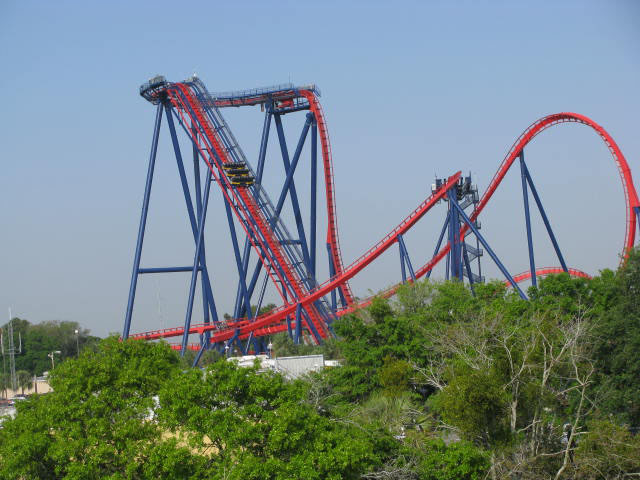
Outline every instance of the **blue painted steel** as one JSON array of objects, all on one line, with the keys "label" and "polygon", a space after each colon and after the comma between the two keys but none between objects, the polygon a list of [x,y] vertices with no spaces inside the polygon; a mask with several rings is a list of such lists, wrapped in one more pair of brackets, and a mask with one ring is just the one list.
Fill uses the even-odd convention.
[{"label": "blue painted steel", "polygon": [[287,316],[286,319],[287,330],[288,336],[292,339],[294,338],[291,325],[291,321],[290,316]]},{"label": "blue painted steel", "polygon": [[224,202],[229,228],[231,238],[233,246],[234,254],[239,275],[241,280],[240,285],[241,283],[242,294],[246,305],[250,305],[247,309],[247,319],[253,319],[255,314],[251,311],[250,304],[250,298],[247,291],[246,282],[244,282],[242,261],[239,249],[233,216],[229,203],[225,196]]},{"label": "blue painted steel", "polygon": [[[201,275],[201,285],[203,306],[204,318],[204,324],[210,323],[209,310],[210,308],[214,322],[218,322],[217,312],[213,295],[209,280],[208,271]],[[202,211],[202,197],[200,171],[199,152],[194,142],[192,145],[192,151],[194,175],[194,185],[196,201],[196,208],[197,216],[199,219]],[[201,337],[201,344],[209,346],[211,332],[207,331]],[[203,244],[202,264],[206,265],[205,249]],[[197,131],[195,125],[192,125],[193,138],[197,138]]]},{"label": "blue painted steel", "polygon": [[[193,78],[188,83],[202,103],[205,104],[205,112],[207,117],[213,124],[226,150],[234,161],[240,161],[247,162],[245,156],[226,123],[213,103],[209,101],[211,97],[202,83],[197,78]],[[275,213],[275,209],[266,193],[258,184],[254,184],[250,189],[255,194],[259,195],[258,205],[272,225],[272,229],[278,241],[291,240],[290,235],[283,223]],[[297,274],[305,283],[309,283],[308,272],[304,270],[304,261],[301,249],[293,249],[290,245],[283,245],[283,249]],[[272,262],[272,266],[282,273],[282,266]],[[257,276],[253,276],[251,285],[256,286]],[[293,288],[288,282],[283,288]],[[255,223],[251,217],[245,221]],[[176,92],[180,97],[185,98],[182,93]],[[186,105],[186,109],[192,110],[190,106]],[[226,176],[224,182],[227,187]],[[216,156],[218,164],[220,159]],[[307,284],[307,288],[313,288]]]},{"label": "blue painted steel", "polygon": [[[307,267],[308,273],[312,270],[308,247],[296,189],[293,177],[289,183],[289,195],[292,205],[297,229],[301,245],[304,261]],[[275,122],[280,145],[285,172],[288,172],[291,167],[289,156],[281,120],[280,115],[275,115]],[[307,117],[294,154],[293,161],[297,163],[302,151],[313,117],[313,115],[309,113]]]},{"label": "blue painted steel", "polygon": [[239,337],[240,329],[236,329],[233,335],[227,342],[225,346],[225,353],[227,357],[232,353],[233,349],[233,344],[237,342]]},{"label": "blue painted steel", "polygon": [[[263,175],[269,136],[272,114],[269,108],[267,108],[264,121],[256,171],[255,183],[261,184]],[[239,279],[234,310],[234,318],[240,318],[246,310],[244,305],[240,282]],[[246,284],[246,279],[248,271],[248,266],[251,253],[251,246],[248,236],[245,240],[243,255],[243,269],[244,273],[243,280]],[[253,288],[249,287],[250,297],[253,295]]]},{"label": "blue painted steel", "polygon": [[299,302],[296,307],[295,320],[295,332],[294,341],[296,344],[300,343],[300,339],[302,327],[302,315],[301,317],[302,306]]},{"label": "blue painted steel", "polygon": [[311,334],[314,337],[316,344],[322,344],[322,338],[319,334],[308,313],[306,310],[303,310],[303,313],[306,318],[306,322]]},{"label": "blue painted steel", "polygon": [[[433,257],[435,257],[439,251],[445,234],[447,231],[449,221],[451,213],[449,209],[448,211],[440,235],[433,254]],[[427,279],[428,277],[429,279],[432,272],[432,270],[430,270],[426,275]],[[447,264],[447,275],[448,273],[448,262]]]},{"label": "blue painted steel", "polygon": [[[161,267],[143,268],[139,268],[138,271],[139,274],[168,273],[181,272],[190,272],[193,270],[193,266],[182,266],[180,267]],[[198,265],[198,270],[202,271],[202,265]]]},{"label": "blue painted steel", "polygon": [[537,287],[537,279],[535,265],[533,245],[530,214],[529,205],[529,198],[527,186],[527,177],[525,173],[526,166],[524,158],[524,151],[521,149],[519,156],[521,171],[521,179],[522,187],[525,218],[530,267],[532,285]]},{"label": "blue painted steel", "polygon": [[449,281],[450,277],[450,256],[451,258],[450,252],[449,252],[446,257],[446,261],[445,280],[448,281]]},{"label": "blue painted steel", "polygon": [[259,313],[263,302],[267,284],[268,280],[268,271],[266,271],[264,277],[262,285],[256,306],[255,315],[256,317]]},{"label": "blue painted steel", "polygon": [[[289,192],[289,187],[292,181],[300,156],[301,155],[294,155],[292,162],[290,164],[285,181],[283,186],[277,203],[275,207],[275,215],[271,222],[272,228],[279,217],[282,211],[287,195]],[[249,295],[252,296],[259,277],[260,272],[262,268],[262,263],[258,262],[256,266],[248,288]]]},{"label": "blue painted steel", "polygon": [[204,351],[208,348],[209,345],[208,342],[203,342],[191,366],[195,368],[198,364]]},{"label": "blue painted steel", "polygon": [[552,243],[559,260],[564,271],[568,273],[568,269],[552,229],[549,221],[545,212],[538,194],[526,164],[523,164],[524,170],[525,175],[530,188],[535,200]]},{"label": "blue painted steel", "polygon": [[398,241],[401,252],[401,261],[403,265],[402,267],[403,275],[403,281],[406,281],[406,275],[404,271],[404,265],[406,262],[406,265],[409,270],[412,279],[415,283],[416,278],[415,273],[410,260],[406,246],[402,235],[398,235]]},{"label": "blue painted steel", "polygon": [[[335,265],[333,260],[333,256],[332,249],[330,243],[326,243],[327,253],[328,251],[329,273],[330,279],[333,279],[336,273],[335,269]],[[337,309],[337,302],[336,289],[332,290],[330,295],[331,299],[331,308],[333,313],[335,313]]]},{"label": "blue painted steel", "polygon": [[402,243],[398,242],[400,261],[401,272],[402,282],[406,284],[406,272],[404,258],[404,253],[402,247]]},{"label": "blue painted steel", "polygon": [[309,253],[311,261],[311,272],[314,278],[316,277],[316,270],[317,260],[316,256],[317,232],[317,221],[316,217],[317,209],[317,122],[312,113],[311,140],[311,158],[310,197],[310,240]]},{"label": "blue painted steel", "polygon": [[[450,251],[448,255],[450,259],[449,263],[451,279],[459,280],[462,281],[463,277],[461,267],[462,263],[460,241],[460,222],[457,208],[452,208],[450,211],[449,232]],[[447,192],[450,204],[458,205],[457,200],[457,193],[455,187]]]},{"label": "blue painted steel", "polygon": [[[168,124],[183,192],[193,236],[196,241],[199,226],[194,211],[180,148],[173,119],[172,110],[169,104],[165,104],[165,110]],[[217,316],[215,304],[209,305],[209,299],[213,300],[213,296],[209,278],[206,268],[206,258],[205,247],[203,243],[199,263],[203,268],[203,272],[201,278],[202,285],[203,307],[204,323],[208,324],[210,321],[209,313],[210,309],[216,322]],[[198,180],[196,183],[196,199],[197,203],[198,219],[201,212],[202,202],[200,195],[200,185]],[[199,180],[199,165],[197,162],[198,158],[194,156],[194,172],[198,173],[195,177]]]},{"label": "blue painted steel", "polygon": [[469,283],[472,286],[474,282],[474,278],[472,273],[471,270],[470,264],[467,247],[465,242],[462,242],[462,259],[464,263],[464,269],[466,270]]},{"label": "blue painted steel", "polygon": [[494,252],[464,211],[457,203],[455,196],[451,196],[452,201],[450,203],[479,240],[503,274],[519,294],[521,298],[527,300],[526,296]]},{"label": "blue painted steel", "polygon": [[169,104],[165,105],[166,116],[175,155],[180,178],[190,223],[194,236],[197,235],[197,225],[190,193],[178,140],[172,115],[172,110]]},{"label": "blue painted steel", "polygon": [[337,292],[338,290],[338,296],[340,297],[340,301],[343,307],[346,307],[347,305],[346,298],[345,300],[344,294],[342,288],[338,287]]},{"label": "blue painted steel", "polygon": [[640,206],[639,206],[634,207],[634,208],[636,216],[636,222],[638,227],[639,233],[640,231]]},{"label": "blue painted steel", "polygon": [[[198,224],[199,226],[194,259],[187,306],[187,312],[185,317],[185,321],[182,345],[181,355],[184,356],[187,346],[194,299],[197,277],[199,261],[201,257],[201,252],[203,241],[206,216],[208,202],[203,205],[203,207]],[[207,177],[204,196],[208,199],[211,182],[211,172],[209,169]]]},{"label": "blue painted steel", "polygon": [[[479,253],[476,258],[477,259],[478,269],[478,278],[482,279],[479,281],[483,281],[482,278],[481,261],[480,259],[481,255]],[[480,244],[478,239],[476,236],[476,251],[478,252],[482,251],[480,249]]]},{"label": "blue painted steel", "polygon": [[475,297],[475,293],[473,285],[474,282],[469,259],[467,249],[466,243],[464,241],[462,244],[463,259],[469,281],[469,285],[472,293]]},{"label": "blue painted steel", "polygon": [[300,86],[296,86],[291,83],[286,83],[273,86],[258,88],[243,90],[224,92],[217,92],[210,95],[213,100],[237,100],[261,96],[269,96],[288,91],[309,90],[320,96],[320,90],[315,84]]},{"label": "blue painted steel", "polygon": [[250,347],[253,340],[253,336],[254,332],[252,331],[246,341],[243,351],[243,355],[247,355]]},{"label": "blue painted steel", "polygon": [[143,242],[153,177],[160,129],[163,110],[162,104],[159,104],[157,108],[153,137],[146,182],[141,215],[135,253],[131,280],[122,338],[127,339],[129,335],[130,327],[139,269]]}]

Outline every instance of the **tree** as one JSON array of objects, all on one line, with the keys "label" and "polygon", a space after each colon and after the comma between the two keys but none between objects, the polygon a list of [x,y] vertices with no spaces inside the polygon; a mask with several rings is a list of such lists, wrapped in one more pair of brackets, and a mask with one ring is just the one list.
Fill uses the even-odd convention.
[{"label": "tree", "polygon": [[[88,330],[81,327],[77,322],[59,321],[49,321],[34,325],[24,319],[14,318],[12,321],[16,346],[19,337],[22,341],[22,351],[15,359],[17,369],[29,371],[33,375],[39,375],[51,369],[51,363],[47,355],[52,351],[60,351],[60,361],[76,356],[78,351],[87,348],[92,348],[99,339],[90,335]],[[7,325],[2,327],[5,337],[7,333]],[[7,346],[7,338],[5,338],[5,349]]]},{"label": "tree", "polygon": [[393,447],[389,433],[372,434],[353,424],[329,417],[310,401],[309,384],[301,381],[289,382],[277,373],[258,373],[257,368],[241,368],[223,358],[205,370],[182,368],[178,355],[165,344],[129,340],[123,342],[114,337],[101,342],[95,351],[64,362],[51,373],[52,394],[34,396],[18,405],[17,418],[5,422],[0,433],[0,478],[75,479],[187,479],[192,478],[241,479],[355,479],[381,464]]},{"label": "tree", "polygon": [[121,342],[115,337],[102,342],[95,353],[86,351],[77,359],[71,359],[60,364],[51,374],[50,382],[54,392],[43,396],[34,395],[31,399],[17,403],[18,414],[15,419],[4,423],[0,435],[0,478],[74,479],[113,478],[159,478],[148,473],[165,461],[180,459],[185,476],[178,478],[189,478],[198,467],[199,459],[170,439],[162,440],[163,431],[157,423],[148,421],[149,413],[155,404],[153,397],[157,394],[163,384],[180,371],[177,356],[165,345],[133,341]]},{"label": "tree", "polygon": [[608,295],[608,302],[594,325],[594,358],[597,370],[596,380],[601,406],[604,412],[613,414],[621,421],[635,427],[640,427],[640,362],[640,294],[640,250],[636,248],[629,256],[625,265],[609,280],[612,287]]},{"label": "tree", "polygon": [[174,383],[165,386],[160,395],[159,419],[177,435],[181,435],[191,448],[209,456],[212,478],[243,479],[278,479],[293,478],[316,479],[356,479],[367,470],[380,464],[385,455],[384,438],[379,442],[355,425],[332,420],[320,414],[307,399],[307,384],[299,381],[289,383],[281,375],[268,372],[258,373],[257,368],[240,368],[232,362],[222,360],[206,368],[205,372],[191,370],[176,378]]},{"label": "tree", "polygon": [[21,390],[21,392],[24,396],[24,390],[32,388],[33,382],[33,377],[30,372],[24,370],[20,370],[16,372],[17,381],[17,385]]}]

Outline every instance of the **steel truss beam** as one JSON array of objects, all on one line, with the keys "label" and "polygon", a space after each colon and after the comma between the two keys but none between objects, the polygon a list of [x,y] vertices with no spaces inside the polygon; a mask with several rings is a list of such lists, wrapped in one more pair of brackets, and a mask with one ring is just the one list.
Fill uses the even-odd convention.
[{"label": "steel truss beam", "polygon": [[502,273],[521,297],[526,300],[527,298],[524,293],[503,264],[491,248],[474,224],[469,218],[461,207],[458,205],[456,193],[454,189],[450,189],[447,193],[452,213],[454,209],[462,220],[472,231],[489,254]]}]

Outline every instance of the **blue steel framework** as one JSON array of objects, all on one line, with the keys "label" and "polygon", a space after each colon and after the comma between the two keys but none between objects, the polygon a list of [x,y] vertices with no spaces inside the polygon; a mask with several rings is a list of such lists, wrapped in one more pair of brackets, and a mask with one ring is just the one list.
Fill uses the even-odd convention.
[{"label": "blue steel framework", "polygon": [[[485,281],[481,275],[480,258],[483,254],[480,244],[484,247],[505,277],[522,298],[526,298],[524,293],[480,233],[480,227],[479,222],[470,220],[464,210],[470,207],[476,208],[478,203],[477,188],[471,184],[471,176],[459,180],[458,185],[454,188],[450,189],[447,195],[448,207],[448,212],[434,251],[434,258],[439,251],[447,231],[450,248],[446,258],[446,278],[462,281],[465,276],[473,293],[473,284]],[[529,189],[530,189],[552,244],[562,268],[565,272],[569,271],[546,213],[525,161],[523,149],[518,154],[521,170],[521,178],[527,243],[532,285],[537,286],[533,241],[529,203]],[[405,278],[403,259],[408,257],[403,242],[399,241],[401,253],[401,267],[404,282]],[[466,241],[467,233],[473,233],[476,238],[476,247],[469,245]],[[436,179],[436,183],[432,187],[433,191],[439,188],[445,180]],[[471,264],[477,258],[478,274],[472,271]],[[463,234],[463,225],[468,227]],[[431,271],[425,275],[429,278]]]},{"label": "blue steel framework", "polygon": [[[127,338],[130,327],[138,275],[154,273],[192,272],[184,327],[187,332],[191,323],[196,285],[200,273],[203,305],[203,324],[219,323],[216,306],[206,262],[204,232],[212,175],[208,168],[202,185],[197,140],[193,142],[193,154],[195,211],[174,122],[175,113],[169,102],[161,102],[157,110],[132,275],[123,338]],[[305,274],[310,290],[318,284],[315,278],[317,247],[316,209],[317,205],[317,126],[313,114],[308,111],[293,157],[290,158],[281,117],[286,114],[305,109],[303,104],[293,108],[278,109],[274,102],[266,102],[263,128],[254,182],[260,184],[263,176],[271,124],[275,123],[279,146],[286,177],[272,216],[270,226],[274,229],[288,196],[292,206],[298,238],[280,240],[300,247]],[[188,266],[141,268],[140,262],[163,112],[166,116],[195,246],[193,265]],[[447,193],[448,211],[434,253],[439,251],[446,233],[451,248],[447,256],[446,278],[461,280],[466,277],[473,291],[473,283],[482,282],[480,258],[483,254],[482,245],[507,279],[522,298],[527,298],[479,231],[479,224],[470,220],[464,209],[476,206],[478,201],[477,190],[471,183],[471,177],[466,177]],[[252,310],[251,305],[264,263],[258,260],[249,278],[251,243],[247,236],[241,250],[230,205],[225,199],[224,204],[239,277],[233,318],[247,317],[252,320],[262,305],[268,277],[266,273],[258,295],[257,306]],[[521,151],[519,155],[530,271],[535,272],[535,266],[528,193],[530,189],[563,269],[567,272],[567,267]],[[311,185],[308,241],[294,178],[309,131],[311,131]],[[252,348],[256,351],[266,351],[263,339],[251,336],[242,345],[237,334],[223,344],[213,346],[209,341],[211,332],[207,331],[199,337],[201,346],[196,357],[196,364],[207,347],[230,353],[235,346],[245,354]],[[308,325],[315,340],[321,341],[311,322],[306,321],[302,306],[298,305],[294,319],[287,318],[287,332],[296,343],[302,341],[304,326]],[[402,281],[407,282],[407,271],[414,282],[416,277],[403,237],[399,234],[398,241]],[[476,247],[469,245],[461,230],[464,225],[468,226],[467,233],[475,233]],[[331,291],[330,311],[335,312],[338,307],[337,298],[341,291]],[[327,243],[330,277],[335,276],[330,247]],[[192,125],[190,131],[192,140],[197,138],[197,129]],[[471,263],[477,259],[478,273],[472,272]],[[186,351],[187,337],[185,333],[182,352]],[[444,180],[436,180],[435,188],[439,188]],[[537,284],[535,273],[532,277],[533,286]]]},{"label": "blue steel framework", "polygon": [[[305,339],[320,343],[325,334],[331,334],[331,322],[338,311],[338,294],[343,307],[347,306],[342,287],[322,291],[330,294],[330,303],[324,299],[308,302],[301,301],[318,287],[316,279],[317,234],[316,217],[317,195],[317,150],[318,124],[309,104],[310,100],[299,96],[285,103],[270,95],[279,93],[277,88],[252,91],[250,95],[262,97],[265,116],[256,171],[252,169],[215,105],[215,101],[196,78],[172,86],[163,80],[156,84],[147,84],[148,88],[163,92],[163,96],[153,97],[142,94],[158,106],[156,116],[124,329],[123,339],[129,336],[138,275],[154,273],[191,272],[187,310],[183,332],[182,353],[186,350],[196,288],[199,274],[202,292],[204,324],[220,325],[206,261],[204,231],[211,183],[216,180],[224,193],[224,204],[239,277],[233,315],[236,320],[243,317],[253,320],[262,303],[269,276],[277,283],[275,272],[280,276],[282,298],[296,311],[288,310],[294,318],[286,317],[286,331],[297,343]],[[163,113],[166,117],[195,246],[193,264],[188,266],[141,268],[140,262]],[[475,283],[482,282],[480,258],[485,250],[522,299],[527,297],[479,231],[480,226],[476,219],[486,200],[479,201],[476,189],[468,176],[446,190],[447,215],[434,252],[434,259],[441,258],[440,249],[446,233],[448,238],[446,277],[462,281],[466,277],[472,290]],[[569,272],[524,158],[523,145],[514,152],[520,163],[526,233],[532,284],[537,285],[529,200],[530,190],[563,270]],[[209,163],[203,186],[200,169],[200,159],[208,162],[200,147],[200,140],[211,143],[210,132],[203,125],[203,114],[211,122],[229,155],[223,160],[218,152],[214,160],[217,169],[229,162],[246,163],[255,185],[236,187],[225,177],[216,174]],[[270,131],[274,122],[286,177],[277,204],[273,205],[261,186]],[[215,345],[210,342],[211,330],[203,329],[200,338],[200,347],[195,364],[206,349],[213,347],[231,354],[235,346],[242,352],[265,351],[263,337],[251,335],[241,342],[240,329],[232,326],[225,342],[219,340]],[[294,178],[309,131],[311,138],[311,188],[308,232],[305,227]],[[308,110],[294,154],[290,157],[282,123],[282,115]],[[175,127],[175,117],[193,144],[194,180],[194,207]],[[399,248],[402,282],[408,282],[407,269],[412,282],[425,273],[424,267],[414,271],[403,236],[399,232],[396,238]],[[258,238],[255,227],[263,227],[247,199],[254,201],[285,255],[278,255],[266,237]],[[287,196],[291,202],[297,237],[292,237],[280,218]],[[231,106],[247,105],[247,91],[222,97]],[[194,90],[198,103],[207,105],[201,113],[189,101],[187,92],[183,89],[187,85]],[[247,235],[242,249],[237,233],[233,213],[237,215]],[[337,274],[331,244],[327,243],[329,273],[332,278]],[[489,198],[511,163],[507,161],[492,181]],[[292,276],[282,275],[287,268],[293,268],[300,284],[292,285]],[[250,272],[251,246],[260,257]],[[631,213],[640,216],[640,206],[633,196]],[[473,233],[476,238],[475,247],[466,242],[467,235]],[[257,288],[258,301],[255,311],[251,305]],[[471,263],[478,260],[478,274],[472,272]],[[244,206],[249,216],[242,217],[237,211]],[[435,192],[444,185],[444,181],[436,180]],[[251,194],[238,197],[238,187]],[[258,289],[261,270],[265,270],[264,280]],[[169,101],[166,92],[173,88],[173,98]],[[285,85],[287,91],[296,90],[292,85]],[[317,314],[325,323],[315,323]],[[464,211],[471,207],[473,211],[470,216]],[[531,135],[521,142],[527,143]],[[325,333],[317,330],[326,327]]]},{"label": "blue steel framework", "polygon": [[[433,254],[434,258],[439,251],[446,234],[448,242],[451,246],[446,258],[445,279],[461,279],[467,277],[472,290],[475,283],[483,282],[481,263],[482,251],[479,240],[476,236],[475,247],[467,243],[465,238],[461,239],[461,226],[459,213],[449,201],[446,217]],[[455,188],[456,200],[462,209],[475,208],[479,200],[477,188],[471,181],[471,175],[460,180]],[[436,179],[436,183],[432,185],[432,191],[437,191],[446,179]],[[473,260],[477,260],[477,273],[472,271],[472,264]],[[479,230],[481,224],[476,220],[475,225]],[[427,278],[429,278],[432,272],[428,271]]]},{"label": "blue steel framework", "polygon": [[[196,286],[200,274],[203,305],[203,324],[220,323],[206,261],[204,234],[210,189],[213,180],[211,170],[207,168],[203,186],[201,178],[198,144],[199,131],[196,125],[187,126],[165,96],[158,102],[146,182],[123,333],[123,338],[129,337],[138,277],[142,274],[182,272],[191,272],[185,327],[186,333],[191,323]],[[266,194],[260,187],[264,171],[267,148],[272,123],[274,122],[286,177],[276,205],[267,217],[271,228],[280,232],[280,244],[286,247],[297,247],[302,255],[296,265],[309,291],[318,285],[315,276],[317,261],[317,198],[318,138],[317,123],[312,112],[308,111],[294,154],[290,157],[282,122],[282,115],[310,109],[303,99],[297,99],[294,105],[282,105],[270,98],[270,89],[264,89],[259,92],[266,96],[264,124],[254,180],[258,188],[251,190],[261,207],[271,200],[259,197]],[[188,266],[142,268],[140,264],[163,112],[166,116],[195,245],[193,265]],[[247,317],[253,319],[262,304],[269,275],[267,270],[257,294],[256,308],[251,308],[262,269],[268,270],[275,267],[259,259],[250,273],[251,239],[247,236],[241,249],[229,201],[225,197],[224,203],[238,274],[237,296],[234,303],[233,318]],[[294,178],[309,131],[311,131],[311,184],[308,237],[305,228]],[[245,354],[253,347],[253,351],[266,351],[263,339],[251,337],[242,345],[237,334],[224,344],[214,345],[209,343],[210,332],[206,331],[200,338],[201,347],[196,358],[196,364],[207,347],[230,353],[235,346]],[[302,341],[305,329],[313,341],[320,343],[322,338],[305,310],[298,307],[294,319],[287,318],[288,332],[295,342]],[[177,118],[193,144],[194,189],[195,211],[173,117]],[[281,224],[280,215],[288,197],[290,199],[296,226],[297,238],[292,238]],[[325,308],[323,300],[315,302],[331,334],[330,324],[338,307],[334,290],[330,308]],[[331,246],[327,244],[330,275],[335,275]],[[240,150],[229,131],[229,144]],[[186,349],[188,336],[184,333],[182,355]],[[342,291],[338,288],[343,307],[346,303]],[[228,129],[223,119],[219,130]],[[216,108],[215,116],[222,118]],[[237,97],[248,93],[243,91]],[[221,188],[230,188],[221,184]]]}]

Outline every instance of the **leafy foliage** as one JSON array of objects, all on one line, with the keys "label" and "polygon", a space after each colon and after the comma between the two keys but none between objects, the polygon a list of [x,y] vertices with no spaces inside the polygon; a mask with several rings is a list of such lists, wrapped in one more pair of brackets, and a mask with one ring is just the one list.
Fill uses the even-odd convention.
[{"label": "leafy foliage", "polygon": [[[90,335],[88,330],[81,327],[77,322],[61,321],[50,321],[37,324],[32,324],[25,319],[13,318],[14,339],[17,349],[19,337],[22,341],[22,353],[15,356],[16,369],[28,371],[33,375],[42,375],[44,371],[51,371],[51,361],[47,355],[54,351],[60,351],[60,355],[56,354],[56,362],[77,356],[79,350],[93,347],[100,339]],[[9,324],[5,324],[2,328],[5,343],[4,348],[6,349],[8,344],[7,333]]]},{"label": "leafy foliage", "polygon": [[102,342],[95,353],[87,351],[77,359],[61,363],[51,374],[50,382],[55,392],[18,403],[18,414],[15,419],[4,423],[0,436],[0,477],[5,478],[71,479],[104,478],[143,478],[145,461],[154,458],[167,447],[159,441],[162,431],[158,425],[147,420],[160,386],[179,371],[177,356],[166,346],[136,341],[121,342],[115,337]]},{"label": "leafy foliage", "polygon": [[[580,479],[623,478],[640,473],[640,442],[634,432],[640,424],[640,299],[640,252],[632,252],[624,268],[616,272],[606,270],[590,281],[562,275],[547,277],[529,290],[530,301],[524,301],[499,282],[475,286],[475,297],[463,284],[419,282],[400,288],[394,300],[375,299],[368,309],[342,318],[333,325],[339,338],[322,346],[294,345],[284,333],[271,338],[276,356],[322,353],[342,364],[291,382],[276,374],[238,366],[214,354],[205,359],[206,369],[190,369],[188,355],[181,359],[165,345],[110,339],[60,364],[52,374],[53,393],[19,403],[17,419],[6,422],[0,433],[0,478],[83,479],[87,478],[134,479],[179,478],[246,479],[502,479]],[[25,332],[36,326],[15,322]],[[61,324],[42,327],[65,329]]]}]

